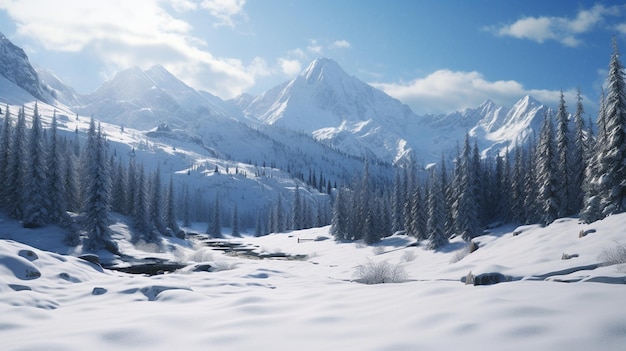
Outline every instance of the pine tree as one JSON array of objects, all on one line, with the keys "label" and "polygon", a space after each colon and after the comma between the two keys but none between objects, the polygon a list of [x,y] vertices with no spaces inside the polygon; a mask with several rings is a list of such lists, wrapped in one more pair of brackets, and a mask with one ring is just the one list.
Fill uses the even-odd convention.
[{"label": "pine tree", "polygon": [[613,53],[611,57],[607,79],[606,98],[604,113],[604,127],[606,135],[599,140],[600,144],[598,159],[600,166],[599,184],[600,188],[600,207],[602,216],[623,212],[626,206],[626,88],[624,68],[619,58],[620,56],[615,37],[613,43]]},{"label": "pine tree", "polygon": [[429,242],[428,247],[429,249],[436,250],[442,247],[448,243],[448,238],[445,231],[445,220],[446,216],[444,192],[442,188],[441,177],[435,173],[437,173],[435,167],[432,167],[429,172],[429,176],[427,198],[427,221],[426,225],[427,229]]},{"label": "pine tree", "polygon": [[23,105],[18,112],[16,125],[13,134],[11,146],[11,156],[8,163],[8,168],[6,173],[7,181],[7,189],[6,202],[9,215],[14,218],[20,220],[23,218],[24,209],[23,198],[23,190],[25,187],[25,179],[26,169],[25,171],[26,147],[25,142],[27,141],[26,126],[26,119]]},{"label": "pine tree", "polygon": [[127,183],[128,183],[126,171],[120,160],[119,162],[118,160],[116,170],[113,177],[112,197],[111,204],[111,210],[128,216],[127,207]]},{"label": "pine tree", "polygon": [[455,214],[458,228],[460,234],[464,240],[469,241],[480,234],[480,220],[479,199],[476,198],[477,190],[476,171],[473,167],[474,163],[471,156],[471,149],[469,141],[469,134],[466,134],[464,147],[461,155],[460,164],[457,175],[458,195]]},{"label": "pine tree", "polygon": [[12,155],[11,156],[12,151],[11,147],[12,141],[12,119],[9,106],[7,103],[5,110],[5,116],[2,130],[0,136],[0,206],[8,209],[9,205],[7,199],[9,195],[9,187],[10,181],[8,178],[9,170],[9,166]]},{"label": "pine tree", "polygon": [[285,231],[285,222],[283,210],[282,199],[282,194],[279,193],[279,194],[275,210],[275,232],[277,233],[281,233]]},{"label": "pine tree", "polygon": [[214,206],[212,214],[212,219],[207,231],[207,234],[214,238],[222,238],[221,218],[219,197],[216,195]]},{"label": "pine tree", "polygon": [[551,116],[549,112],[545,114],[536,151],[537,152],[536,161],[536,167],[537,199],[540,207],[541,215],[540,221],[544,224],[549,224],[559,217],[559,214],[562,213],[559,201],[559,194],[560,184],[558,176],[557,157],[555,150],[554,135],[554,130]]},{"label": "pine tree", "polygon": [[297,184],[294,193],[294,199],[292,211],[292,216],[291,220],[292,224],[292,229],[296,230],[300,230],[304,228],[303,221],[304,223],[303,216],[303,208],[300,195],[299,187]]},{"label": "pine tree", "polygon": [[237,204],[235,204],[233,212],[232,227],[231,235],[234,237],[241,237],[241,235],[239,227],[239,220],[238,209]]},{"label": "pine tree", "polygon": [[558,217],[562,217],[570,215],[575,212],[571,207],[572,197],[571,190],[571,180],[572,176],[571,169],[571,143],[568,114],[563,93],[561,90],[559,104],[556,117],[557,124],[556,137],[556,144],[557,172],[558,176],[555,177],[556,182],[556,199],[558,207]]},{"label": "pine tree", "polygon": [[185,239],[185,234],[180,228],[178,224],[176,213],[175,200],[175,196],[172,175],[170,178],[166,194],[165,209],[165,225],[171,233],[172,232],[176,236],[182,239]]},{"label": "pine tree", "polygon": [[96,133],[94,120],[92,119],[90,125],[87,143],[87,161],[85,169],[86,173],[83,179],[87,179],[87,184],[85,194],[85,204],[83,208],[84,222],[84,228],[87,233],[87,238],[84,243],[84,248],[91,251],[102,249],[108,250],[114,253],[118,253],[118,249],[116,244],[111,238],[109,211],[111,185],[109,160],[107,154],[104,140],[100,127]]},{"label": "pine tree", "polygon": [[524,189],[524,181],[525,177],[523,155],[521,145],[516,145],[514,151],[514,163],[509,182],[510,183],[511,215],[511,219],[518,222],[525,222],[524,205],[525,192]]},{"label": "pine tree", "polygon": [[189,188],[187,184],[183,184],[183,196],[181,209],[183,222],[183,226],[186,227],[190,227],[191,225],[190,197],[189,192]]},{"label": "pine tree", "polygon": [[163,207],[163,199],[162,190],[160,165],[158,165],[152,177],[151,185],[150,206],[149,205],[150,221],[154,230],[158,231],[156,233],[161,235],[166,234],[166,230],[164,222]]},{"label": "pine tree", "polygon": [[[66,197],[67,191],[65,187],[65,161],[61,151],[59,137],[58,139],[56,112],[54,112],[50,130],[50,138],[47,165],[48,174],[47,178],[48,182],[47,188],[49,192],[48,211],[50,220],[55,223],[66,224],[69,218],[67,214],[67,202]],[[63,153],[67,154],[68,152]]]},{"label": "pine tree", "polygon": [[569,209],[570,214],[578,213],[583,208],[583,183],[586,166],[588,162],[586,158],[588,150],[586,130],[583,118],[584,112],[580,90],[577,91],[577,106],[574,118],[575,129],[571,155],[570,186],[569,194],[571,194],[570,198]]},{"label": "pine tree", "polygon": [[47,173],[46,156],[43,143],[43,131],[37,105],[35,103],[28,145],[28,152],[25,161],[26,164],[24,182],[24,209],[23,226],[29,228],[36,228],[45,226],[49,220],[49,215],[48,210],[51,206],[48,202],[49,197],[49,193],[47,188],[48,182],[46,178]]},{"label": "pine tree", "polygon": [[413,192],[411,201],[412,205],[411,212],[411,231],[415,237],[421,240],[427,239],[428,235],[426,229],[427,216],[426,215],[426,208],[419,184],[415,184]]},{"label": "pine tree", "polygon": [[404,229],[403,223],[404,223],[402,215],[403,211],[403,204],[405,200],[402,191],[402,183],[399,168],[396,168],[394,176],[393,190],[392,207],[391,215],[392,217],[392,232],[396,232]]},{"label": "pine tree", "polygon": [[348,207],[349,201],[348,190],[343,188],[338,188],[336,191],[336,196],[333,209],[333,213],[330,232],[335,238],[338,241],[348,240],[350,238],[349,227],[350,215]]},{"label": "pine tree", "polygon": [[150,221],[149,202],[148,191],[145,176],[144,166],[141,164],[136,176],[135,183],[135,192],[133,220],[135,235],[131,240],[135,243],[142,240],[148,243],[156,243],[159,241]]}]

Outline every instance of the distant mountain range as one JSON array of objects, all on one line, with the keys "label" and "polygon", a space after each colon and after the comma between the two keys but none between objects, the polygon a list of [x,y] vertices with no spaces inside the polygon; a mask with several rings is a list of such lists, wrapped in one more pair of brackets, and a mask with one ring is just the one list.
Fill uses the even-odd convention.
[{"label": "distant mountain range", "polygon": [[[203,141],[206,147],[221,157],[260,162],[274,159],[271,148],[261,147],[254,140],[259,138],[281,143],[288,149],[302,146],[302,136],[309,136],[305,144],[320,143],[313,155],[335,152],[360,158],[364,157],[383,162],[399,162],[411,158],[424,165],[438,160],[442,154],[454,155],[457,145],[468,132],[485,155],[501,151],[527,139],[539,126],[547,107],[529,96],[522,97],[512,108],[501,107],[488,100],[476,108],[443,115],[417,115],[406,105],[375,88],[348,74],[333,59],[317,58],[296,77],[255,97],[244,95],[226,102],[210,93],[193,89],[158,64],[145,71],[134,67],[120,72],[94,92],[86,95],[78,94],[50,71],[42,67],[33,68],[22,50],[0,35],[0,74],[38,100],[65,105],[76,113],[118,125],[141,130],[149,130],[163,125]],[[309,153],[310,146],[300,152]],[[295,140],[296,145],[288,144]]]}]

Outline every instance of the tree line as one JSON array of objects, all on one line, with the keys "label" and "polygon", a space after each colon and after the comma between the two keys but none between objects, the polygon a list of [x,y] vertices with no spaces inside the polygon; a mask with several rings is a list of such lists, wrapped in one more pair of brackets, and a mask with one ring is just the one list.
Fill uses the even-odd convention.
[{"label": "tree line", "polygon": [[450,175],[443,155],[438,164],[419,170],[414,163],[398,168],[391,184],[372,182],[369,178],[367,162],[362,175],[349,186],[336,189],[331,231],[337,240],[363,240],[367,243],[373,243],[398,231],[403,231],[420,239],[429,239],[429,248],[437,249],[446,244],[451,237],[459,236],[468,241],[481,234],[489,224],[510,222],[550,224],[558,218],[579,215],[584,222],[592,222],[613,214],[624,212],[626,208],[626,87],[624,71],[615,39],[604,90],[602,94],[597,119],[597,136],[593,132],[591,122],[586,123],[580,90],[577,95],[575,113],[569,114],[562,91],[557,110],[546,109],[539,133],[516,145],[512,151],[507,149],[492,158],[481,158],[477,145],[467,133],[462,147],[458,148]]}]

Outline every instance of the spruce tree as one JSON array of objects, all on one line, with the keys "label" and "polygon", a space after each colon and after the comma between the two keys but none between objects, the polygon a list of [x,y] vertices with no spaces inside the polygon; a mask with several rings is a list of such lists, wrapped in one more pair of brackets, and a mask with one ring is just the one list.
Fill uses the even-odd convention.
[{"label": "spruce tree", "polygon": [[572,199],[571,189],[571,180],[572,176],[571,167],[571,151],[572,149],[569,126],[569,115],[566,106],[563,93],[561,90],[559,104],[556,116],[557,127],[556,134],[556,154],[557,164],[556,187],[556,199],[558,206],[558,217],[562,217],[570,215],[574,213],[574,209],[571,208]]},{"label": "spruce tree", "polygon": [[445,229],[445,223],[446,217],[444,191],[442,190],[441,178],[437,173],[435,167],[432,167],[429,172],[427,198],[427,202],[426,206],[427,210],[427,222],[426,224],[429,242],[428,247],[429,249],[436,250],[447,244],[448,240]]},{"label": "spruce tree", "polygon": [[606,135],[601,142],[598,158],[600,165],[600,207],[602,216],[623,212],[626,206],[626,97],[626,86],[624,68],[621,62],[616,40],[613,37],[613,53],[611,57],[606,84],[606,97],[604,113],[604,126]]},{"label": "spruce tree", "polygon": [[24,212],[23,199],[23,190],[26,186],[24,177],[26,173],[25,167],[26,151],[26,146],[25,144],[27,140],[26,121],[23,105],[18,112],[16,125],[12,136],[11,151],[11,156],[8,163],[8,168],[6,174],[7,179],[6,200],[7,208],[10,216],[21,221]]},{"label": "spruce tree", "polygon": [[11,147],[12,141],[12,131],[13,133],[12,120],[9,106],[7,103],[5,110],[5,116],[2,130],[0,136],[0,205],[4,208],[8,208],[7,198],[9,195],[9,186],[10,182],[8,178],[9,170],[9,166],[12,155],[11,156],[12,151]]},{"label": "spruce tree", "polygon": [[207,234],[214,238],[222,238],[221,218],[219,197],[216,195],[215,201],[214,203],[211,221],[207,231]]},{"label": "spruce tree", "polygon": [[559,200],[559,188],[560,190],[559,172],[557,164],[557,156],[555,151],[554,130],[552,119],[549,112],[545,114],[536,151],[536,168],[537,198],[540,208],[541,215],[540,220],[542,224],[549,224],[559,217],[562,212]]},{"label": "spruce tree", "polygon": [[336,196],[333,209],[333,214],[332,216],[330,233],[334,236],[337,241],[341,241],[348,240],[351,236],[349,232],[350,213],[348,208],[349,202],[348,190],[343,188],[338,188],[336,191]]},{"label": "spruce tree", "polygon": [[165,212],[165,226],[176,236],[183,239],[185,238],[185,233],[180,228],[178,224],[176,213],[175,200],[175,196],[173,182],[173,178],[171,175],[170,178],[166,194],[165,205],[166,203],[164,214]]},{"label": "spruce tree", "polygon": [[36,228],[45,226],[49,220],[49,215],[48,210],[50,207],[48,200],[50,195],[47,188],[48,182],[46,178],[47,174],[46,156],[43,141],[44,143],[43,131],[37,105],[35,104],[28,143],[28,149],[27,156],[24,160],[26,164],[24,177],[23,200],[24,204],[23,227]]},{"label": "spruce tree", "polygon": [[292,225],[292,229],[296,230],[300,230],[304,228],[303,209],[303,205],[301,199],[299,187],[297,184],[294,193],[294,198],[292,210],[292,216],[291,221]]},{"label": "spruce tree", "polygon": [[49,193],[48,210],[49,218],[52,222],[60,224],[66,224],[69,218],[67,214],[67,190],[65,187],[65,168],[66,163],[63,156],[69,153],[66,149],[64,153],[61,152],[60,138],[58,137],[56,113],[55,111],[50,128],[50,139],[48,151],[47,167],[48,173],[47,179],[48,183],[47,188]]},{"label": "spruce tree", "polygon": [[232,227],[231,235],[234,237],[241,237],[241,235],[239,227],[239,220],[238,209],[237,204],[235,204],[233,212]]},{"label": "spruce tree", "polygon": [[110,166],[104,139],[100,128],[95,132],[95,122],[92,118],[90,125],[87,143],[87,152],[85,172],[83,179],[87,179],[87,184],[85,193],[85,203],[83,209],[84,230],[88,234],[83,246],[86,250],[93,251],[104,249],[114,253],[118,253],[118,249],[116,244],[111,238],[109,211],[111,186],[110,171]]},{"label": "spruce tree", "polygon": [[143,164],[142,163],[136,175],[135,184],[135,192],[133,220],[135,232],[135,236],[131,239],[135,242],[142,240],[148,243],[156,243],[159,241],[150,221],[149,202],[148,190],[146,182],[146,177]]},{"label": "spruce tree", "polygon": [[574,123],[575,127],[574,136],[572,144],[570,176],[570,197],[569,210],[570,214],[578,213],[583,208],[583,185],[586,166],[588,162],[586,158],[588,151],[588,146],[587,139],[588,137],[583,118],[584,112],[580,90],[577,91],[577,98],[576,111],[574,115]]},{"label": "spruce tree", "polygon": [[166,234],[166,230],[164,222],[163,207],[163,199],[162,190],[160,165],[159,164],[153,174],[151,184],[149,214],[150,212],[150,222],[152,223],[152,227],[161,235]]}]

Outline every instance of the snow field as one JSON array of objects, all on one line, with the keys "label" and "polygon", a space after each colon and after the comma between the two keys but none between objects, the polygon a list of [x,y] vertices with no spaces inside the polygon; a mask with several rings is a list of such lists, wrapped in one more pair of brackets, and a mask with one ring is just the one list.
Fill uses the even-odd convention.
[{"label": "snow field", "polygon": [[[536,226],[495,228],[492,234],[477,238],[480,248],[454,264],[449,262],[464,245],[456,240],[439,252],[428,251],[420,247],[407,247],[414,239],[402,236],[391,237],[374,246],[320,239],[329,236],[328,227],[266,236],[229,239],[255,248],[258,252],[308,255],[305,260],[252,259],[174,242],[162,246],[176,249],[164,252],[144,252],[123,243],[129,235],[119,225],[115,237],[133,257],[156,257],[208,263],[225,269],[203,272],[182,271],[152,277],[109,271],[74,257],[41,250],[9,240],[0,240],[0,335],[4,350],[80,350],[86,347],[95,350],[125,349],[144,350],[195,349],[239,350],[243,349],[312,350],[335,348],[347,350],[447,350],[455,348],[493,350],[527,350],[531,348],[557,350],[621,350],[626,341],[625,285],[587,282],[563,282],[532,280],[543,274],[596,263],[601,251],[623,241],[621,231],[626,221],[626,215],[616,215],[590,225],[580,225],[576,219],[564,219],[544,228]],[[402,265],[408,275],[406,283],[366,285],[354,282],[356,267],[369,261]],[[471,270],[474,274],[498,272],[522,279],[490,286],[465,285],[458,280]],[[611,276],[623,282],[625,274],[616,265],[547,278],[583,280]],[[52,227],[35,231],[15,233],[43,247],[58,247]],[[578,239],[580,229],[596,229],[594,233]],[[568,260],[560,260],[563,252],[580,255]],[[48,229],[53,234],[40,235]]]}]

